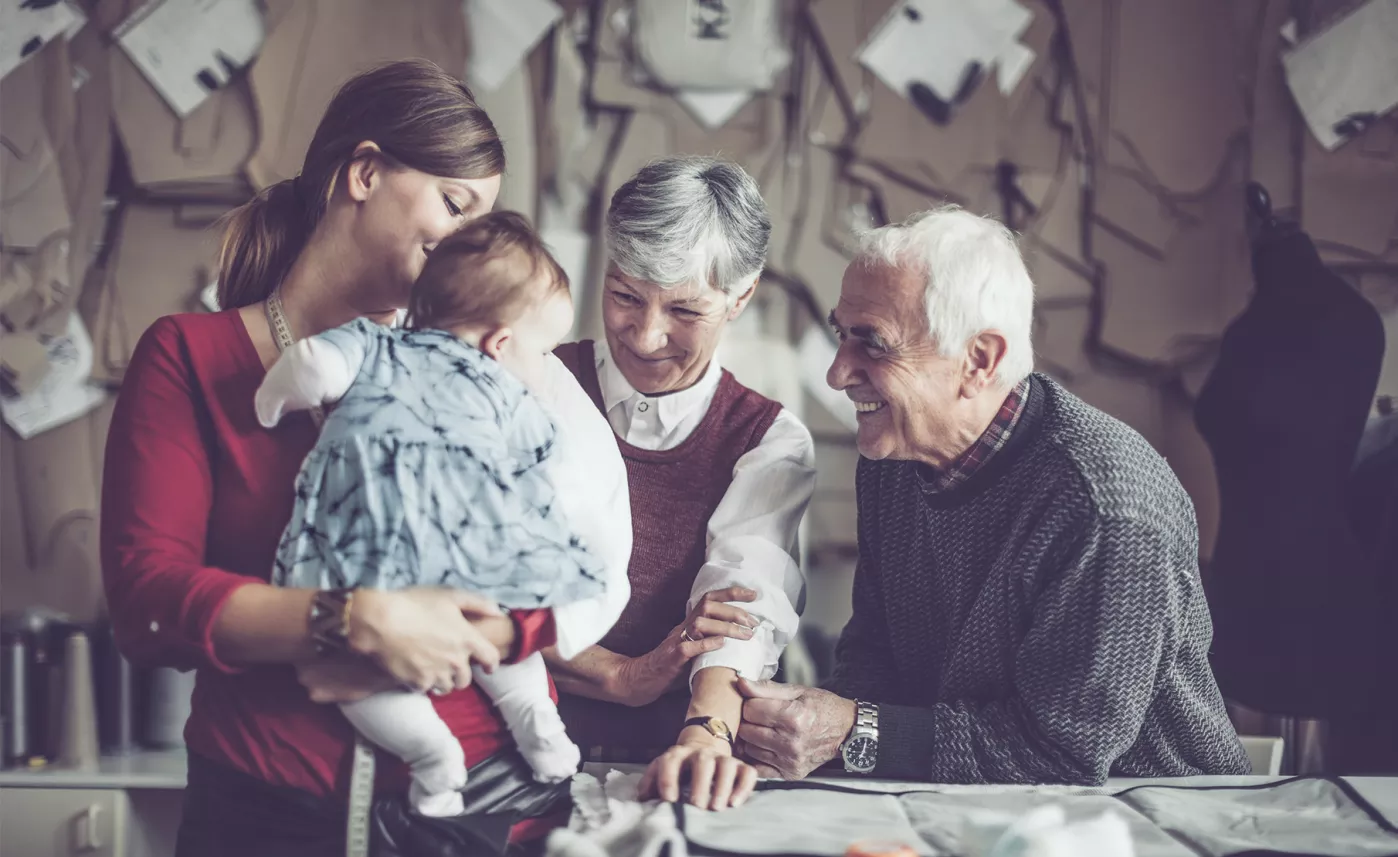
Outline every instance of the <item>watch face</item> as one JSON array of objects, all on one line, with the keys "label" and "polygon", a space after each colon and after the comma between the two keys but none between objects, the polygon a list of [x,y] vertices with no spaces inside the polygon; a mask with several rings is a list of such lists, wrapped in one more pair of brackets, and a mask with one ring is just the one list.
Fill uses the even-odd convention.
[{"label": "watch face", "polygon": [[724,721],[716,717],[709,719],[709,723],[708,727],[711,734],[725,739],[732,743],[733,741],[731,730]]},{"label": "watch face", "polygon": [[877,743],[875,739],[869,736],[857,736],[847,742],[843,751],[843,759],[849,767],[856,771],[865,772],[873,770],[877,761]]}]

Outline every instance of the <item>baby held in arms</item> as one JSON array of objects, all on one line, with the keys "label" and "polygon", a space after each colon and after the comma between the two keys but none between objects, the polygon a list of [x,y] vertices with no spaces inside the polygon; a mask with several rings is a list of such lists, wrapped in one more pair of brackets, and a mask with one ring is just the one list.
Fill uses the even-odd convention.
[{"label": "baby held in arms", "polygon": [[[294,512],[279,546],[272,580],[277,585],[302,588],[452,586],[481,594],[507,609],[545,608],[615,600],[606,592],[607,564],[570,522],[568,503],[558,502],[548,463],[559,439],[549,411],[529,390],[558,384],[552,350],[568,332],[573,316],[567,277],[521,215],[497,211],[472,222],[434,248],[413,288],[406,327],[390,329],[362,319],[298,342],[283,353],[255,395],[258,420],[270,429],[289,411],[327,407],[321,436],[298,474]],[[460,744],[422,692],[394,691],[340,706],[364,737],[404,760],[411,769],[410,803],[423,815],[459,814],[468,767]],[[552,702],[543,658],[538,655],[473,677],[495,703],[539,781],[557,781],[574,774],[581,759]],[[577,615],[592,623],[615,620],[615,610],[588,609]],[[607,628],[589,628],[586,637],[599,638]]]}]

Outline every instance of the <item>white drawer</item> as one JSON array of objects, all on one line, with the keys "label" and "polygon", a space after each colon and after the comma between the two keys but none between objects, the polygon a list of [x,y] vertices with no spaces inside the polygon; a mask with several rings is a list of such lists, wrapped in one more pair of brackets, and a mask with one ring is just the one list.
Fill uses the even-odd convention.
[{"label": "white drawer", "polygon": [[25,788],[1,788],[0,793],[0,857],[125,857],[129,801],[125,791],[111,789]]}]

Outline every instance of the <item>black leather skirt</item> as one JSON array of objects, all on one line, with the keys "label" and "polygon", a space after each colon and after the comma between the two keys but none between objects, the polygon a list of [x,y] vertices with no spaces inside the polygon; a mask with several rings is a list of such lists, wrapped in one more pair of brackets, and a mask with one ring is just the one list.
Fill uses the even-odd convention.
[{"label": "black leather skirt", "polygon": [[[346,807],[342,799],[321,797],[295,788],[274,785],[190,753],[188,779],[175,857],[344,857]],[[562,810],[569,800],[568,782],[549,786],[535,782],[528,764],[513,747],[471,767],[464,794],[466,813],[452,818],[428,818],[412,813],[402,795],[376,797],[371,818],[371,857],[469,857],[511,854],[507,841],[511,827],[522,820]]]}]

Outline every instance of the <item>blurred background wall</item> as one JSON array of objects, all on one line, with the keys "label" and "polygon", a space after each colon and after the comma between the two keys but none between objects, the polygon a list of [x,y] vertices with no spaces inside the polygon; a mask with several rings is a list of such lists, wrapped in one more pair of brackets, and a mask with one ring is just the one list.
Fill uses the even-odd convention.
[{"label": "blurred background wall", "polygon": [[[1398,339],[1398,119],[1369,114],[1332,150],[1308,128],[1284,64],[1362,3],[1345,0],[992,0],[896,3],[892,0],[185,0],[77,2],[27,10],[6,0],[0,66],[0,372],[8,386],[0,443],[0,610],[43,605],[85,622],[102,614],[96,523],[105,430],[126,361],[145,327],[164,313],[208,310],[217,217],[264,185],[295,175],[321,110],[339,82],[377,61],[426,56],[469,81],[504,136],[510,166],[500,204],[531,215],[574,279],[579,335],[599,336],[600,221],[611,192],[649,159],[672,153],[723,154],[758,177],[775,221],[768,269],[752,309],[729,334],[723,360],[743,381],[784,401],[807,421],[818,441],[819,486],[805,526],[809,626],[834,635],[848,616],[854,541],[852,411],[822,388],[832,344],[820,320],[835,302],[852,232],[949,201],[1002,219],[1020,234],[1038,288],[1036,366],[1142,433],[1167,459],[1196,501],[1206,562],[1219,524],[1213,464],[1190,413],[1222,332],[1252,292],[1242,189],[1250,179],[1264,184],[1278,213],[1301,222],[1334,267],[1382,312],[1390,340]],[[678,28],[710,28],[708,54],[684,62],[665,50]],[[929,62],[953,76],[950,94],[890,87]],[[1374,410],[1398,392],[1398,349],[1389,349]],[[1002,28],[966,29],[950,48],[939,39],[978,15]]]}]

